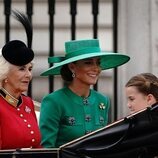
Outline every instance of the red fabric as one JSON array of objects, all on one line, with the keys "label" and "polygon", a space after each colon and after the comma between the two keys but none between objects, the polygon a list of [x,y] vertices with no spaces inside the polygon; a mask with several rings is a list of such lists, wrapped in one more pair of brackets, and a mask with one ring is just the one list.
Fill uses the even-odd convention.
[{"label": "red fabric", "polygon": [[0,149],[7,149],[26,148],[37,148],[41,147],[40,145],[41,137],[37,121],[32,100],[28,97],[26,96],[22,96],[22,101],[21,105],[17,108],[16,108],[9,104],[0,96]]}]

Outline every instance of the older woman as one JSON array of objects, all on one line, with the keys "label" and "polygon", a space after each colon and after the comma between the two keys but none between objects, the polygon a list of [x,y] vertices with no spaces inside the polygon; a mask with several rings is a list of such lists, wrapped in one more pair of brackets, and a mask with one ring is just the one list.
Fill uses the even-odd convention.
[{"label": "older woman", "polygon": [[32,70],[33,66],[32,61],[34,57],[34,54],[32,50],[26,47],[26,46],[23,42],[18,40],[14,40],[7,43],[2,49],[2,53],[0,56],[0,106],[1,104],[0,113],[0,149],[5,149],[26,148],[31,148],[40,147],[40,132],[38,126],[34,109],[34,105],[31,99],[22,93],[28,90],[29,83],[32,78]]},{"label": "older woman", "polygon": [[34,52],[29,48],[21,41],[17,40],[14,40],[7,43],[2,49],[2,54],[0,54],[0,149],[5,149],[28,148],[35,148],[40,147],[40,141],[41,137],[36,118],[33,101],[32,102],[31,98],[22,93],[28,90],[29,83],[32,78],[32,70],[33,66],[32,61],[34,57]]},{"label": "older woman", "polygon": [[40,145],[41,137],[34,109],[34,105],[32,99],[24,94],[28,89],[29,84],[32,78],[32,73],[34,53],[32,49],[30,48],[32,40],[32,27],[27,17],[23,13],[17,12],[13,12],[14,17],[23,24],[27,35],[28,43],[28,48],[23,41],[19,40],[14,40],[10,41],[4,45],[0,52],[0,149],[5,149],[28,148],[36,148],[41,147]]}]

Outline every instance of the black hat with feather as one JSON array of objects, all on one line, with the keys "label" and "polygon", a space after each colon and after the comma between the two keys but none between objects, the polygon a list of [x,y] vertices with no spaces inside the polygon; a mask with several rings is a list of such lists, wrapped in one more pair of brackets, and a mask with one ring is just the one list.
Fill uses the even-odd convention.
[{"label": "black hat with feather", "polygon": [[32,40],[32,34],[33,36],[32,26],[27,16],[24,14],[18,11],[12,11],[13,15],[13,17],[17,19],[24,27],[26,32],[28,42],[28,46],[26,46],[26,45],[23,41],[19,40],[13,40],[8,42],[3,46],[2,50],[2,54],[5,59],[10,63],[14,65],[20,66],[25,65],[32,61],[34,57],[34,53],[32,49],[31,50]]}]

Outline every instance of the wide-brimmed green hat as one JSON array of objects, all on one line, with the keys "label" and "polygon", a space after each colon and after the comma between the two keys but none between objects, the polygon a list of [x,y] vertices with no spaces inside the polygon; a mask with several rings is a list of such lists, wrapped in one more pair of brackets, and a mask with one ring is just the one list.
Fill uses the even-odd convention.
[{"label": "wide-brimmed green hat", "polygon": [[87,39],[85,40],[74,40],[66,42],[65,43],[65,51],[66,53],[64,57],[54,56],[56,57],[50,57],[48,58],[48,62],[54,64],[54,65],[42,73],[41,72],[41,76],[55,75],[59,75],[62,66],[79,60],[88,59],[86,58],[100,57],[100,65],[102,70],[113,68],[120,66],[129,61],[130,57],[126,55],[118,53],[108,52],[102,52],[99,45],[99,40],[97,39]]}]

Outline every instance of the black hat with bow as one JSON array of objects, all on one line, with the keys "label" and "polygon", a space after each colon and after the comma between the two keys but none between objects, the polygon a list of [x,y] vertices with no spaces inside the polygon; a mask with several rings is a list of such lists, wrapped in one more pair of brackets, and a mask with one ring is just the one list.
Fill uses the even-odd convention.
[{"label": "black hat with bow", "polygon": [[13,15],[13,17],[17,19],[24,27],[26,32],[28,42],[28,46],[26,46],[26,45],[23,41],[19,40],[12,40],[8,42],[3,46],[2,51],[2,56],[10,63],[14,65],[20,66],[25,65],[32,61],[34,57],[34,53],[32,49],[31,50],[32,40],[32,34],[33,36],[32,26],[27,16],[24,14],[18,11],[12,11]]}]

